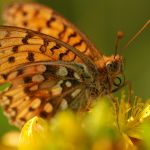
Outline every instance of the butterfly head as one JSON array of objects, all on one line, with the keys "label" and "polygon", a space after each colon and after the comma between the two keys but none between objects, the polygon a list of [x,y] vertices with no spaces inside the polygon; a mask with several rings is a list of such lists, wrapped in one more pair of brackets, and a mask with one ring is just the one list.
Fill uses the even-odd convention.
[{"label": "butterfly head", "polygon": [[98,69],[100,73],[99,79],[100,77],[100,83],[103,79],[104,89],[104,93],[107,94],[114,92],[121,88],[124,84],[125,82],[123,70],[123,60],[122,56],[118,55],[113,55],[109,57],[103,56],[103,59],[99,60],[97,63]]},{"label": "butterfly head", "polygon": [[124,84],[125,80],[123,70],[123,60],[122,56],[118,55],[114,55],[116,56],[112,56],[105,58],[107,59],[103,58],[105,59],[105,64],[104,68],[106,69],[104,69],[107,73],[106,72],[107,76],[108,88],[108,92],[114,92],[121,88]]},{"label": "butterfly head", "polygon": [[123,72],[123,61],[121,56],[117,55],[115,56],[107,57],[105,61],[105,64],[106,70],[108,74],[108,75],[113,76],[115,76]]}]

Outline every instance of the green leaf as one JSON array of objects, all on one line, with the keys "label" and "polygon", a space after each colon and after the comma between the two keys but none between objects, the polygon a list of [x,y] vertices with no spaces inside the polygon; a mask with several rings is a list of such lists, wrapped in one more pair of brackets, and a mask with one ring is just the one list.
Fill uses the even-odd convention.
[{"label": "green leaf", "polygon": [[0,86],[0,91],[3,91],[10,87],[12,84],[10,83],[6,83]]}]

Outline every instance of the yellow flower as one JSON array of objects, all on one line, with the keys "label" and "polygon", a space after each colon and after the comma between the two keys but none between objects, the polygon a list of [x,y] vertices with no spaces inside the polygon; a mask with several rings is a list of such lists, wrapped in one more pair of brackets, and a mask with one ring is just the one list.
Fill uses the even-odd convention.
[{"label": "yellow flower", "polygon": [[49,142],[46,140],[50,138],[49,128],[48,127],[48,123],[44,120],[43,119],[38,117],[34,117],[34,118],[30,120],[26,123],[22,129],[19,141],[19,148],[22,150],[32,150],[36,149],[34,150],[39,150],[43,148],[45,144],[48,144],[45,142]]},{"label": "yellow flower", "polygon": [[[132,149],[136,149],[135,146],[137,146],[142,142],[144,134],[144,130],[143,126],[145,123],[145,122],[149,120],[150,122],[150,100],[145,101],[145,102],[140,99],[142,98],[136,97],[135,98],[132,105],[127,101],[125,100],[125,96],[122,92],[122,96],[120,102],[118,106],[117,120],[118,128],[121,133],[126,145],[127,149],[130,149],[132,146]],[[150,123],[149,124],[150,126]]]},{"label": "yellow flower", "polygon": [[21,134],[17,131],[11,131],[7,133],[3,135],[3,136],[0,142],[0,150],[17,150],[19,139],[19,135]]},{"label": "yellow flower", "polygon": [[149,140],[150,136],[149,137],[150,121],[149,122],[150,114],[150,105],[149,101],[143,103],[140,98],[136,97],[132,106],[126,100],[124,93],[117,104],[117,111],[115,112],[110,98],[107,97],[101,98],[94,104],[92,109],[88,112],[82,113],[75,113],[69,110],[63,112],[59,112],[48,122],[39,117],[35,117],[26,123],[21,132],[19,143],[19,149],[22,150],[77,150],[75,149],[84,150],[138,150],[139,142],[142,147],[141,141],[145,140],[145,146],[150,148]]}]

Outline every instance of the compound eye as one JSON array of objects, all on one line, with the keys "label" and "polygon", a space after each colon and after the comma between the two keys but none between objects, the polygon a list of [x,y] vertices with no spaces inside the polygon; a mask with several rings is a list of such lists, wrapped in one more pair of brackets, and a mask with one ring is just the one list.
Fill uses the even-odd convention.
[{"label": "compound eye", "polygon": [[122,80],[121,77],[116,77],[114,80],[113,84],[118,87],[122,84]]},{"label": "compound eye", "polygon": [[112,62],[108,62],[106,65],[107,70],[109,73],[113,73],[119,71],[119,64],[116,62],[110,61]]}]

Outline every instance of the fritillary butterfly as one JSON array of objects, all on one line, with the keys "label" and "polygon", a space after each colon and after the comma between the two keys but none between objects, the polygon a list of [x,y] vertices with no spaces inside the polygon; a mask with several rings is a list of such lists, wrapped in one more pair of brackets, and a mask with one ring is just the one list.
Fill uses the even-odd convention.
[{"label": "fritillary butterfly", "polygon": [[5,113],[13,124],[21,127],[29,119],[37,115],[46,118],[50,118],[58,111],[63,110],[69,107],[74,110],[85,110],[90,102],[97,97],[112,93],[124,85],[124,80],[121,80],[120,76],[123,76],[123,58],[119,55],[114,55],[107,57],[98,51],[93,44],[89,41],[85,35],[80,32],[77,28],[52,9],[35,3],[23,3],[21,4],[13,4],[6,9],[4,13],[4,17],[6,24],[12,26],[0,26],[0,85],[7,83],[11,83],[10,87],[1,93],[0,97],[0,101]]}]

